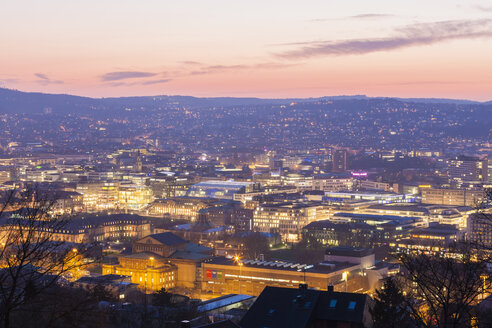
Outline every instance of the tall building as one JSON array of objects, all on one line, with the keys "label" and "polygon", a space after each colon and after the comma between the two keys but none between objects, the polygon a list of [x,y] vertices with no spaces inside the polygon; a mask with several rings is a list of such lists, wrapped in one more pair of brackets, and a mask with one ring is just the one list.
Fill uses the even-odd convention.
[{"label": "tall building", "polygon": [[348,168],[348,163],[347,159],[348,155],[346,150],[342,149],[338,149],[340,150],[335,150],[332,157],[332,171],[335,172],[343,172],[347,170]]},{"label": "tall building", "polygon": [[460,156],[456,158],[449,160],[448,165],[448,174],[450,179],[460,185],[464,183],[475,184],[479,184],[487,181],[488,177],[488,170],[487,159],[481,159],[476,157]]},{"label": "tall building", "polygon": [[468,216],[467,231],[467,240],[472,242],[481,244],[489,248],[492,247],[492,213],[475,213]]}]

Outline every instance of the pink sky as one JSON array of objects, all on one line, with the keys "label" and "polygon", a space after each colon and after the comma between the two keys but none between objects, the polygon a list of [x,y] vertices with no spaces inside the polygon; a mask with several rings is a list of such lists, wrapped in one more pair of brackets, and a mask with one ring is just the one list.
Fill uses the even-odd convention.
[{"label": "pink sky", "polygon": [[439,97],[492,100],[492,6],[489,1],[453,1],[449,0],[417,1],[407,4],[390,1],[324,1],[312,0],[308,2],[271,0],[267,1],[185,0],[181,1],[91,0],[77,2],[57,0],[27,0],[4,3],[0,12],[0,86],[22,90],[83,95],[96,97],[169,94],[212,96],[305,97],[347,94],[364,94],[372,96]]}]

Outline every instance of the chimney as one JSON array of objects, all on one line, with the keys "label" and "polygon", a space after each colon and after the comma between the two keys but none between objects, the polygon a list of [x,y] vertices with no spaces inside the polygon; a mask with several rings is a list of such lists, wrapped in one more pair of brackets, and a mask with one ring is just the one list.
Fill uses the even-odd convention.
[{"label": "chimney", "polygon": [[265,261],[265,257],[264,254],[259,254],[259,260],[261,261]]},{"label": "chimney", "polygon": [[327,291],[330,292],[334,292],[334,286],[332,285],[328,285],[328,287]]}]

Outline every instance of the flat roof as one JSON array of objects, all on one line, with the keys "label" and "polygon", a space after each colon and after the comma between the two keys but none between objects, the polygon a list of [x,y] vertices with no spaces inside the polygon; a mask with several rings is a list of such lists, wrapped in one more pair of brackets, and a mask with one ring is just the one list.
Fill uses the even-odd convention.
[{"label": "flat roof", "polygon": [[373,254],[374,254],[374,250],[370,248],[351,247],[341,246],[337,246],[339,247],[334,247],[326,249],[325,254],[328,255],[340,256],[361,257],[367,256]]},{"label": "flat roof", "polygon": [[[282,261],[277,261],[273,260],[271,261],[249,260],[240,260],[244,267],[247,267],[263,269],[285,271],[313,273],[330,273],[359,265],[353,263],[332,261],[328,262],[322,262],[312,265],[297,263]],[[237,263],[233,258],[220,257],[216,257],[208,261],[202,262],[205,264],[213,264],[239,267]]]}]

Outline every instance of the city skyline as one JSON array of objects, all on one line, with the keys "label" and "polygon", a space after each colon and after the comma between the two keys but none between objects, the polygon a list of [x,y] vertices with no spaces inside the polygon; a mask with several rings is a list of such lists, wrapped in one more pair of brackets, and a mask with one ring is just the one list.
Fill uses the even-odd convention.
[{"label": "city skyline", "polygon": [[483,101],[491,100],[492,66],[487,63],[492,54],[492,6],[485,1],[450,1],[416,2],[412,5],[396,4],[389,1],[312,2],[308,5],[291,1],[262,3],[258,2],[236,3],[222,1],[166,3],[147,1],[142,4],[135,1],[93,3],[92,5],[51,1],[40,3],[26,1],[31,4],[12,2],[5,4],[0,17],[7,32],[0,37],[4,50],[0,54],[0,86],[19,90],[72,94],[95,97],[177,94],[200,96],[255,96],[264,98],[311,97],[347,94],[365,94],[369,96],[462,98]]}]

